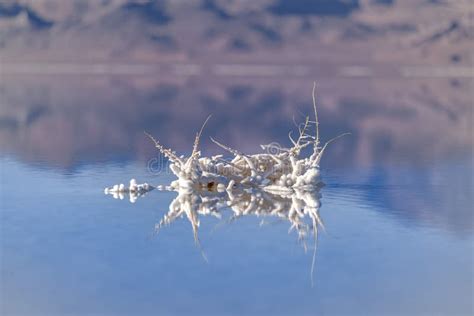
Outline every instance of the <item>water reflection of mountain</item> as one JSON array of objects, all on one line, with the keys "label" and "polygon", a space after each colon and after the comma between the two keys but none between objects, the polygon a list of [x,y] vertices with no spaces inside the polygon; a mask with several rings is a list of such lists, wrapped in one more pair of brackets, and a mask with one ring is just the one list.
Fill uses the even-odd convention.
[{"label": "water reflection of mountain", "polygon": [[325,189],[332,199],[365,205],[372,210],[376,210],[388,218],[398,221],[404,226],[422,226],[426,228],[448,231],[457,237],[464,238],[472,234],[474,227],[474,215],[472,211],[472,192],[473,188],[472,175],[474,171],[472,164],[468,161],[461,161],[449,160],[428,166],[400,166],[388,168],[375,167],[368,169],[351,168],[344,170],[331,169],[326,171],[325,181],[329,183]]},{"label": "water reflection of mountain", "polygon": [[[179,151],[187,151],[195,132],[208,114],[214,114],[206,129],[207,136],[216,136],[231,146],[249,152],[257,150],[259,144],[275,141],[287,142],[287,133],[292,127],[292,116],[311,110],[311,78],[284,80],[261,80],[257,78],[197,77],[172,77],[157,79],[148,76],[128,77],[114,76],[34,77],[14,77],[0,83],[2,105],[0,109],[0,140],[2,152],[12,154],[24,161],[41,161],[63,168],[74,168],[77,164],[110,160],[146,160],[156,153],[143,134],[144,129],[151,132],[167,145]],[[329,138],[339,133],[348,131],[354,133],[350,138],[342,139],[331,148],[322,164],[368,165],[401,161],[416,164],[469,154],[472,143],[472,111],[468,79],[460,81],[455,85],[443,80],[355,80],[339,78],[320,78],[318,96],[323,137]],[[204,137],[204,150],[210,153],[218,150]]]}]

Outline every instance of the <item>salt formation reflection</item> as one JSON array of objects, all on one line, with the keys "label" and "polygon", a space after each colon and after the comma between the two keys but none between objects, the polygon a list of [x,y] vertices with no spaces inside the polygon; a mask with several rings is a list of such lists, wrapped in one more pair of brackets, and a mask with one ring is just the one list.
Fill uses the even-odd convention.
[{"label": "salt formation reflection", "polygon": [[[180,190],[177,197],[170,203],[169,210],[155,227],[157,232],[165,226],[169,226],[178,219],[185,217],[191,224],[196,245],[201,249],[198,234],[198,229],[200,225],[200,216],[211,216],[221,219],[227,217],[226,212],[231,214],[227,222],[233,222],[245,216],[255,216],[263,219],[272,217],[289,222],[289,232],[296,231],[299,241],[307,252],[307,238],[312,235],[314,239],[313,248],[313,255],[311,267],[311,281],[313,285],[313,273],[317,246],[318,228],[324,229],[323,223],[319,215],[321,193],[320,195],[320,186],[312,190],[295,190],[291,193],[275,193],[257,189],[221,192]],[[203,251],[201,250],[203,257],[207,260]]]},{"label": "salt formation reflection", "polygon": [[[254,216],[262,218],[262,225],[265,219],[275,218],[289,223],[289,233],[296,232],[298,240],[303,247],[305,252],[308,250],[308,238],[313,237],[312,248],[311,283],[313,283],[313,275],[318,237],[318,232],[320,228],[324,230],[324,226],[319,214],[321,195],[320,191],[322,184],[311,190],[293,190],[293,192],[268,192],[262,189],[236,190],[229,190],[220,192],[216,190],[198,190],[180,189],[175,191],[179,194],[171,201],[168,211],[155,226],[156,234],[166,226],[170,226],[179,219],[185,218],[190,222],[195,242],[203,257],[207,262],[207,257],[202,249],[198,234],[201,217],[212,216],[222,221],[221,223],[231,223],[245,216]],[[143,196],[147,192],[136,190],[127,190],[119,193],[106,189],[106,193],[116,197],[117,194],[130,196],[130,201],[134,202],[138,197]],[[171,188],[158,186],[156,190],[171,190]],[[151,185],[148,189],[155,189]]]},{"label": "salt formation reflection", "polygon": [[156,226],[158,230],[173,223],[176,220],[185,216],[191,224],[194,236],[196,242],[199,242],[198,237],[199,220],[200,216],[213,216],[220,219],[224,217],[225,211],[230,210],[232,215],[228,221],[233,221],[244,216],[273,217],[286,220],[290,223],[290,231],[295,230],[298,235],[298,239],[303,242],[306,248],[305,240],[311,231],[317,236],[318,227],[324,227],[319,215],[319,209],[321,205],[319,187],[315,190],[311,191],[300,191],[296,190],[292,193],[272,193],[261,190],[243,190],[236,192],[220,192],[199,191],[201,192],[183,190],[178,192],[178,196],[170,203],[169,211]]}]

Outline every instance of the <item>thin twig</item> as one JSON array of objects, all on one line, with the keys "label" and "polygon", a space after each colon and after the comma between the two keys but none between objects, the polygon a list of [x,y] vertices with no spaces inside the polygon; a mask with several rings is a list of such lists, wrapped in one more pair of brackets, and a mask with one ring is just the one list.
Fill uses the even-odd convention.
[{"label": "thin twig", "polygon": [[316,136],[316,140],[314,146],[316,151],[319,144],[319,122],[317,109],[316,104],[316,97],[315,93],[316,89],[316,82],[313,82],[312,96],[314,112],[315,116],[315,121],[316,133],[315,138]]},{"label": "thin twig", "polygon": [[346,133],[341,134],[333,138],[326,142],[317,156],[315,160],[315,163],[318,164],[327,146],[332,142],[344,136],[352,134],[350,132],[346,132]]},{"label": "thin twig", "polygon": [[227,146],[222,144],[211,137],[210,138],[212,142],[213,142],[220,147],[228,151],[236,156],[244,156],[243,154],[238,151]]},{"label": "thin twig", "polygon": [[161,154],[162,153],[168,158],[174,162],[182,163],[181,159],[175,155],[175,153],[169,149],[164,148],[163,145],[160,144],[158,140],[155,139],[152,135],[145,131],[144,130],[144,134],[150,138],[154,143],[156,148],[160,150]]},{"label": "thin twig", "polygon": [[202,125],[200,130],[196,135],[193,147],[192,155],[190,155],[194,157],[197,154],[198,150],[198,148],[201,136],[204,128],[208,121],[211,117],[213,115],[209,115]]}]

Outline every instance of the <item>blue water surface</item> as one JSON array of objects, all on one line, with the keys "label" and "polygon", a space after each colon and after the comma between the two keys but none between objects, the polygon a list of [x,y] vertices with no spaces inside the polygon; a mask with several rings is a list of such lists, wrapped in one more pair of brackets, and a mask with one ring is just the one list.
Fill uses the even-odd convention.
[{"label": "blue water surface", "polygon": [[208,216],[200,217],[199,237],[201,248],[195,244],[190,223],[184,217],[155,233],[155,225],[167,211],[176,193],[153,191],[133,204],[104,194],[103,187],[127,181],[132,177],[153,184],[167,184],[173,177],[168,173],[152,174],[143,162],[86,164],[73,171],[59,171],[48,166],[21,162],[9,155],[2,159],[1,222],[1,310],[4,315],[142,315],[188,314],[209,315],[315,315],[411,315],[415,314],[466,315],[473,310],[473,263],[472,166],[469,160],[432,164],[421,168],[403,165],[332,168],[323,169],[323,179],[326,185],[320,192],[322,205],[320,215],[325,227],[319,234],[314,271],[314,282],[311,281],[312,249],[311,237],[307,253],[295,232],[288,233],[290,223],[276,219],[248,216],[229,223],[230,210],[221,220]]}]

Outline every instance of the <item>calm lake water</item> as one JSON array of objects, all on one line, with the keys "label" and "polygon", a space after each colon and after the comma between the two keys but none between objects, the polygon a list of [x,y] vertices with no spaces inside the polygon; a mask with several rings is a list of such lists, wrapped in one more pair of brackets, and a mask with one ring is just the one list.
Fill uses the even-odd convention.
[{"label": "calm lake water", "polygon": [[[11,98],[26,106],[5,108],[2,122],[1,195],[1,311],[3,315],[157,315],[179,314],[220,315],[465,315],[473,313],[473,256],[474,252],[473,193],[473,167],[469,144],[453,144],[424,137],[438,120],[415,108],[422,115],[409,120],[413,113],[392,112],[376,101],[371,104],[360,96],[356,102],[339,103],[346,116],[337,114],[329,101],[321,105],[324,134],[329,138],[337,132],[352,131],[353,135],[330,149],[322,164],[324,186],[320,191],[319,215],[326,229],[319,232],[312,279],[313,239],[308,235],[307,251],[288,221],[272,217],[244,216],[229,222],[232,212],[224,209],[222,219],[201,215],[199,230],[200,247],[194,242],[192,226],[186,218],[180,218],[156,233],[155,226],[166,213],[177,193],[152,191],[134,203],[104,195],[103,188],[118,183],[126,183],[132,178],[155,185],[168,183],[174,178],[168,172],[149,172],[149,161],[157,155],[141,132],[148,127],[163,140],[179,148],[191,145],[194,132],[210,111],[220,118],[210,123],[209,132],[237,147],[244,143],[251,149],[262,139],[282,139],[292,124],[284,125],[280,117],[289,116],[284,100],[293,101],[289,96],[276,93],[277,89],[233,87],[231,98],[242,99],[242,111],[219,99],[219,93],[208,93],[215,98],[196,98],[203,107],[194,118],[186,114],[194,109],[184,105],[171,115],[171,109],[162,105],[165,99],[172,103],[175,94],[188,101],[171,85],[166,85],[153,96],[137,93],[133,95],[135,111],[128,111],[124,102],[112,107],[114,99],[103,99],[87,90],[81,98],[56,92],[70,90],[47,86],[29,90],[30,97]],[[382,116],[389,122],[409,122],[411,138],[373,118]],[[374,136],[364,132],[367,126],[385,126]],[[303,107],[310,104],[310,87],[308,93],[297,97],[306,100]],[[204,141],[205,154],[217,151]],[[225,122],[226,113],[233,113],[236,123],[229,117]],[[245,108],[245,104],[255,105],[253,112]],[[185,123],[177,126],[180,112]],[[253,92],[267,97],[252,98]],[[365,127],[353,121],[368,122]],[[263,121],[259,127],[255,115]]]}]

